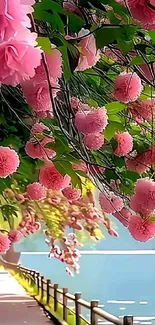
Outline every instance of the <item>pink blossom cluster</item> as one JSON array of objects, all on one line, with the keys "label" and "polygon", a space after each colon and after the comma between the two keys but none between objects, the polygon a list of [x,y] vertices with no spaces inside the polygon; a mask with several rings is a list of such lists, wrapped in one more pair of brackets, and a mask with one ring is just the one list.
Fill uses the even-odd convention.
[{"label": "pink blossom cluster", "polygon": [[141,23],[142,26],[146,29],[155,29],[155,5],[154,0],[146,1],[148,0],[127,0],[127,4],[131,13],[132,16]]},{"label": "pink blossom cluster", "polygon": [[81,195],[81,190],[76,188],[73,188],[70,186],[66,187],[62,190],[63,195],[70,201],[75,201],[79,199]]},{"label": "pink blossom cluster", "polygon": [[25,146],[25,150],[28,156],[34,159],[38,158],[39,159],[44,159],[48,160],[50,158],[54,158],[56,154],[57,153],[53,150],[46,147],[45,146],[50,143],[54,142],[54,138],[51,138],[45,137],[41,140],[39,140],[37,141],[36,137],[31,137],[29,141],[27,141]]},{"label": "pink blossom cluster", "polygon": [[70,180],[70,177],[68,175],[62,176],[60,172],[56,169],[52,163],[46,163],[45,166],[40,169],[39,177],[39,181],[45,188],[59,191],[69,186],[71,178]]},{"label": "pink blossom cluster", "polygon": [[121,102],[126,103],[133,102],[139,97],[141,93],[143,88],[142,85],[141,80],[137,74],[135,72],[133,73],[129,72],[131,73],[122,73],[115,79],[114,83],[114,87],[113,94],[114,98]]},{"label": "pink blossom cluster", "polygon": [[41,50],[35,46],[38,44],[36,43],[37,34],[30,31],[31,24],[29,16],[33,10],[32,5],[34,4],[34,0],[26,1],[28,0],[1,0],[0,7],[0,83],[3,84],[15,86],[22,82],[29,79],[33,77],[35,73],[35,68],[40,65],[41,57]]},{"label": "pink blossom cluster", "polygon": [[24,236],[30,235],[41,229],[41,225],[35,212],[33,209],[34,208],[24,206],[22,210],[22,216],[23,214],[22,220],[19,225],[17,230],[19,230],[22,234]]},{"label": "pink blossom cluster", "polygon": [[0,230],[0,254],[5,254],[10,248],[12,244],[21,240],[22,238],[23,237],[21,232],[17,230],[10,230],[7,234],[3,234]]},{"label": "pink blossom cluster", "polygon": [[[39,117],[45,117],[49,114],[53,114],[53,109],[52,105],[51,96],[55,97],[59,89],[59,79],[62,74],[62,57],[60,51],[55,48],[51,48],[51,54],[44,54],[44,62],[42,59],[40,65],[35,69],[35,73],[34,77],[29,80],[22,83],[23,93],[28,103]],[[48,70],[50,85],[49,85],[47,73],[44,65],[46,65]],[[50,94],[51,91],[51,95]]]},{"label": "pink blossom cluster", "polygon": [[5,253],[9,250],[11,243],[8,237],[8,235],[6,235],[1,232],[0,233],[0,254],[4,254]]},{"label": "pink blossom cluster", "polygon": [[69,233],[67,237],[63,237],[61,241],[54,241],[48,233],[48,231],[45,231],[46,239],[46,243],[51,247],[51,251],[50,252],[49,257],[54,257],[58,259],[60,261],[68,265],[66,268],[66,271],[69,275],[74,276],[74,273],[77,274],[79,273],[79,267],[80,269],[79,263],[80,253],[78,249],[77,248],[83,245],[77,240],[77,236],[73,233]]},{"label": "pink blossom cluster", "polygon": [[99,197],[100,203],[101,206],[104,212],[109,213],[113,213],[119,211],[123,208],[123,202],[122,198],[121,198],[113,193],[114,192],[110,192],[106,191],[107,192],[101,192]]},{"label": "pink blossom cluster", "polygon": [[137,180],[135,187],[135,193],[132,197],[131,195],[130,203],[130,207],[137,213],[141,213],[144,217],[152,214],[155,208],[155,183],[154,181],[147,178],[144,178],[142,179]]},{"label": "pink blossom cluster", "polygon": [[140,174],[144,173],[145,172],[149,171],[150,167],[155,165],[155,146],[152,146],[147,150],[139,154],[135,151],[130,154],[130,156],[126,161],[126,165],[129,170],[135,171]]},{"label": "pink blossom cluster", "polygon": [[75,124],[79,132],[80,131],[83,135],[83,141],[86,147],[90,150],[97,150],[101,148],[104,143],[104,138],[103,131],[107,125],[108,123],[107,111],[104,107],[95,109],[86,104],[80,104],[79,109],[76,113],[75,116]]},{"label": "pink blossom cluster", "polygon": [[35,201],[42,200],[45,198],[46,198],[46,190],[40,183],[36,182],[35,183],[29,184],[27,187],[27,193],[28,197],[32,200],[37,200]]},{"label": "pink blossom cluster", "polygon": [[18,155],[15,150],[11,149],[8,147],[4,147],[0,146],[0,178],[5,178],[12,174],[16,172],[17,168],[18,168],[20,163]]},{"label": "pink blossom cluster", "polygon": [[125,156],[132,150],[133,146],[133,139],[131,135],[126,131],[127,132],[117,133],[115,134],[115,138],[117,142],[117,147],[115,151],[114,152],[115,155],[120,156]]},{"label": "pink blossom cluster", "polygon": [[93,34],[90,34],[90,31],[83,28],[82,28],[80,32],[78,34],[79,41],[77,45],[77,47],[80,53],[80,55],[77,68],[75,69],[78,71],[82,71],[88,69],[92,67],[96,64],[100,57],[100,54],[96,47],[96,42],[95,38]]},{"label": "pink blossom cluster", "polygon": [[143,123],[146,119],[146,121],[151,121],[154,116],[155,112],[155,100],[147,99],[143,100],[138,100],[134,102],[129,104],[128,107],[130,113],[132,118],[139,123]]},{"label": "pink blossom cluster", "polygon": [[13,229],[9,231],[8,236],[9,239],[11,243],[12,244],[21,240],[23,236],[21,232],[17,230]]}]

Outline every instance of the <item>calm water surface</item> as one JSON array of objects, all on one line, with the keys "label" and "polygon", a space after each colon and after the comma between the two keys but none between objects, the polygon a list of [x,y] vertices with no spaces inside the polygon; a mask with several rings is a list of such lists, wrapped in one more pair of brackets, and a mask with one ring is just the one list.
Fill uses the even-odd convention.
[{"label": "calm water surface", "polygon": [[[64,265],[55,259],[50,259],[45,255],[22,255],[21,262],[24,266],[36,269],[42,273],[46,278],[50,278],[52,282],[59,283],[61,287],[68,287],[69,291],[73,293],[81,291],[84,298],[88,300],[95,299],[99,299],[101,304],[105,310],[118,316],[128,315],[132,315],[136,316],[136,323],[147,325],[155,324],[155,255],[116,255],[82,255],[80,264],[81,266],[80,274],[72,278],[66,274]],[[146,243],[140,243],[133,240],[127,230],[118,223],[114,222],[121,237],[118,239],[107,236],[106,240],[101,241],[95,246],[91,243],[91,249],[106,250],[155,250],[155,240]],[[41,234],[28,239],[17,246],[17,250],[26,251],[48,251]],[[85,245],[83,249],[88,249],[89,244]],[[85,310],[85,315],[88,313]]]}]

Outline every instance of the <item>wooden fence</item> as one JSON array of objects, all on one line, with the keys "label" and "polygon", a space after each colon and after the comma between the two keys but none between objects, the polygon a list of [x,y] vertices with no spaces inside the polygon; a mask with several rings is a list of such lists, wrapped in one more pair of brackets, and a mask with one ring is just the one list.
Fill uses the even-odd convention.
[{"label": "wooden fence", "polygon": [[[82,293],[78,292],[73,295],[69,293],[67,288],[60,289],[58,284],[52,284],[50,279],[47,280],[38,272],[34,270],[18,266],[18,270],[20,274],[37,285],[38,293],[41,293],[41,299],[46,295],[46,304],[48,305],[51,297],[53,298],[54,304],[54,312],[57,312],[58,306],[62,305],[63,311],[63,321],[67,322],[68,314],[69,311],[75,314],[75,325],[81,325],[82,320],[87,324],[94,325],[98,325],[98,317],[100,320],[102,319],[113,324],[120,325],[133,325],[133,316],[124,316],[123,319],[118,318],[102,310],[99,306],[99,301],[95,300],[88,302],[81,298],[81,294]],[[82,309],[83,307],[87,309],[90,313],[90,321],[86,320],[82,315]],[[68,306],[68,302],[72,301],[73,307]]]}]

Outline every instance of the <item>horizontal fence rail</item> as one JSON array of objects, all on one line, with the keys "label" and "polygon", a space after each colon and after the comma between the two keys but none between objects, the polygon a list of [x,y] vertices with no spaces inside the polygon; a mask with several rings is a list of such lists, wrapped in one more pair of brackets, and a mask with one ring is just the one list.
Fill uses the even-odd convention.
[{"label": "horizontal fence rail", "polygon": [[[98,318],[110,322],[111,324],[122,325],[133,325],[133,316],[125,316],[121,319],[109,313],[104,311],[98,306],[99,302],[98,300],[93,300],[89,303],[81,298],[81,293],[76,293],[73,295],[69,293],[67,288],[60,289],[58,284],[52,284],[50,279],[47,280],[38,272],[34,270],[19,266],[17,268],[21,276],[33,283],[37,286],[38,294],[40,293],[42,300],[46,296],[46,305],[50,304],[49,303],[51,298],[53,298],[54,310],[55,314],[57,312],[60,305],[62,306],[63,316],[62,314],[63,321],[67,322],[68,318],[68,313],[70,312],[75,315],[75,325],[85,325],[83,324],[98,325]],[[90,322],[82,316],[81,310],[84,306],[90,313]],[[68,306],[68,302],[72,302],[73,306],[72,307]]]}]

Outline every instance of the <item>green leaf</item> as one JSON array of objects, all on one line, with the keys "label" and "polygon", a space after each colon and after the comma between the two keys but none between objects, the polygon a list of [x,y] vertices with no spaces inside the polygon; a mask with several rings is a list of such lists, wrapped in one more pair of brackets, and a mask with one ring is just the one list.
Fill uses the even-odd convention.
[{"label": "green leaf", "polygon": [[64,175],[68,174],[71,178],[72,185],[75,187],[79,187],[81,190],[82,184],[81,186],[81,181],[77,174],[76,173],[72,168],[72,164],[66,161],[59,162],[61,161],[55,162],[53,161],[54,164],[57,170],[63,175]]},{"label": "green leaf", "polygon": [[123,130],[124,130],[124,128],[122,124],[115,122],[111,121],[106,128],[104,132],[104,136],[107,141],[110,141],[114,135],[116,131]]},{"label": "green leaf", "polygon": [[116,27],[112,26],[103,26],[103,27],[99,29],[95,32],[96,38],[96,39],[97,48],[102,48],[106,45],[110,44],[111,43],[118,37],[120,37],[121,33],[120,29],[122,28],[119,26]]},{"label": "green leaf", "polygon": [[58,4],[54,1],[50,0],[43,0],[39,3],[36,3],[34,6],[34,17],[37,19],[42,21],[51,23],[53,30],[58,30],[64,33],[64,25],[62,20],[59,14],[66,16],[66,13],[64,9]]},{"label": "green leaf", "polygon": [[133,49],[133,42],[132,40],[128,41],[126,41],[120,38],[118,38],[117,41],[118,46],[124,55],[125,55]]},{"label": "green leaf", "polygon": [[150,35],[150,36],[153,43],[154,45],[155,43],[155,30],[152,30],[147,33]]},{"label": "green leaf", "polygon": [[68,24],[68,25],[72,32],[79,32],[83,26],[84,24],[84,20],[82,19],[77,15],[73,13],[66,12],[67,15],[69,19]]},{"label": "green leaf", "polygon": [[49,39],[50,38],[44,37],[38,37],[37,40],[38,46],[40,46],[43,51],[47,53],[51,53],[51,43]]},{"label": "green leaf", "polygon": [[104,173],[104,174],[106,178],[109,182],[113,179],[113,180],[117,180],[118,178],[118,177],[115,172],[116,171],[108,170],[106,169]]},{"label": "green leaf", "polygon": [[126,107],[126,105],[118,102],[112,102],[105,105],[105,106],[107,110],[108,115],[115,114],[125,109]]},{"label": "green leaf", "polygon": [[155,220],[155,216],[151,216],[149,220],[149,221],[154,222]]},{"label": "green leaf", "polygon": [[118,123],[122,123],[122,118],[116,115],[114,115],[110,114],[109,116],[108,114],[108,121],[114,121]]},{"label": "green leaf", "polygon": [[19,149],[23,147],[23,145],[21,140],[17,135],[16,137],[13,133],[13,135],[11,135],[3,140],[4,141],[0,142],[1,145],[5,146],[9,146],[15,148],[18,152],[19,150]]},{"label": "green leaf", "polygon": [[144,64],[145,63],[142,57],[140,56],[135,56],[137,57],[133,57],[130,63],[130,66]]},{"label": "green leaf", "polygon": [[136,180],[139,179],[139,174],[137,172],[131,171],[127,171],[124,176],[129,179],[130,179],[134,182],[138,181]]},{"label": "green leaf", "polygon": [[12,181],[11,177],[8,177],[4,179],[2,178],[0,182],[0,193],[1,193],[7,188],[11,188]]},{"label": "green leaf", "polygon": [[64,45],[59,46],[58,48],[60,51],[62,55],[63,61],[63,68],[64,76],[67,82],[68,80],[69,82],[69,78],[70,79],[72,75],[69,61],[68,50],[68,43],[64,38],[64,37],[60,35],[56,38]]}]

